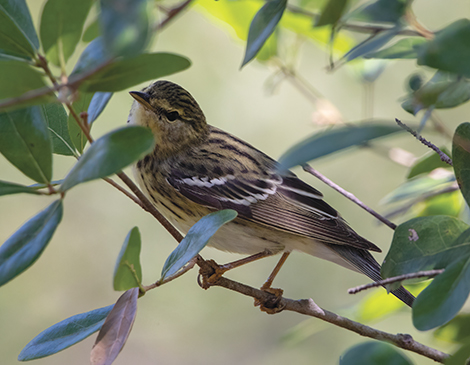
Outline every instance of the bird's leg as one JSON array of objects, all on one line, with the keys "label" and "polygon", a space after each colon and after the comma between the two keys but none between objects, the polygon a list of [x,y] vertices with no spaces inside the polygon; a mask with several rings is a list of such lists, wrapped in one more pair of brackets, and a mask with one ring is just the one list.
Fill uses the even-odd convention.
[{"label": "bird's leg", "polygon": [[284,252],[281,257],[277,264],[273,270],[264,284],[262,285],[261,290],[265,290],[270,289],[273,282],[278,273],[287,259],[290,254],[290,252]]}]

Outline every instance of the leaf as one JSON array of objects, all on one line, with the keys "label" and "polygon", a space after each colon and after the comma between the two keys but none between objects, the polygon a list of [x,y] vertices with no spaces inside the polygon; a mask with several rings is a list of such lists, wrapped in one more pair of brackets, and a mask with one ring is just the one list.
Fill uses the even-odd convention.
[{"label": "leaf", "polygon": [[70,0],[48,0],[44,6],[41,17],[40,32],[41,40],[43,48],[48,60],[54,64],[60,66],[61,64],[65,66],[69,58],[75,50],[77,45],[80,40],[84,24],[93,2],[92,0],[68,1]]},{"label": "leaf", "polygon": [[457,351],[448,358],[444,360],[444,364],[447,365],[458,365],[467,364],[470,356],[470,344],[468,343],[463,345],[457,350]]},{"label": "leaf", "polygon": [[52,143],[53,153],[69,156],[73,156],[75,152],[72,141],[70,137],[67,120],[68,120],[67,114],[62,104],[54,103],[46,104],[41,106],[50,134]]},{"label": "leaf", "polygon": [[412,365],[413,363],[400,351],[399,351],[390,345],[382,342],[368,341],[355,346],[349,349],[345,354],[340,357],[339,365],[365,365],[363,364],[372,365]]},{"label": "leaf", "polygon": [[424,38],[413,37],[409,37],[398,41],[392,45],[374,52],[370,52],[363,56],[366,58],[391,59],[410,59],[417,58],[418,54],[417,54],[419,47],[423,44],[427,42]]},{"label": "leaf", "polygon": [[452,151],[454,171],[460,189],[468,205],[470,205],[470,123],[466,122],[459,125],[457,128],[453,137],[453,147]]},{"label": "leaf", "polygon": [[355,317],[354,319],[361,323],[371,323],[369,322],[380,320],[398,311],[404,307],[404,303],[398,300],[390,300],[390,295],[384,290],[377,290],[370,293],[355,306]]},{"label": "leaf", "polygon": [[108,92],[106,93],[102,92],[98,92],[93,95],[93,97],[89,105],[88,110],[88,124],[92,124],[98,117],[102,112],[108,103],[111,98],[113,94],[113,93]]},{"label": "leaf", "polygon": [[110,62],[112,58],[107,52],[104,46],[102,37],[98,37],[91,42],[85,49],[80,56],[69,78],[69,82],[73,81],[77,78],[81,76],[80,74],[88,72],[95,69],[95,68],[100,67],[105,63]]},{"label": "leaf", "polygon": [[414,205],[413,208],[413,214],[416,216],[445,215],[455,217],[457,218],[461,216],[463,200],[461,195],[459,191],[453,191],[451,192],[443,193],[429,198]]},{"label": "leaf", "polygon": [[0,180],[0,196],[5,195],[23,193],[36,194],[40,194],[37,190],[37,189],[30,187],[13,183],[5,181]]},{"label": "leaf", "polygon": [[435,338],[440,340],[449,342],[454,343],[468,343],[470,340],[470,313],[458,315],[449,322],[443,326],[435,330],[433,334]]},{"label": "leaf", "polygon": [[120,251],[116,264],[114,272],[114,279],[113,284],[114,290],[121,291],[140,286],[142,281],[142,271],[140,262],[141,240],[140,233],[138,227],[134,227],[128,234]]},{"label": "leaf", "polygon": [[0,248],[0,286],[5,284],[24,271],[36,261],[45,249],[62,218],[63,209],[61,200],[57,200],[44,210],[28,221],[9,238]]},{"label": "leaf", "polygon": [[[408,174],[407,178],[408,180],[412,178],[421,174],[428,173],[438,168],[446,168],[451,167],[447,163],[442,161],[438,153],[432,151],[427,153],[416,161],[411,168]],[[439,149],[448,156],[451,156],[450,152],[444,146]]]},{"label": "leaf", "polygon": [[242,67],[254,58],[268,38],[274,31],[282,16],[287,4],[287,0],[269,0],[257,13],[253,19],[250,26],[245,54],[241,67]]},{"label": "leaf", "polygon": [[443,29],[436,33],[435,37],[419,48],[417,64],[435,68],[441,70],[463,75],[470,77],[470,65],[467,61],[470,57],[470,44],[468,40],[470,39],[470,19],[459,19]]},{"label": "leaf", "polygon": [[[80,86],[80,89],[87,92],[101,91],[106,92],[112,92],[119,91],[152,79],[156,79],[182,71],[190,66],[190,61],[186,58],[174,54],[166,53],[152,53],[150,54],[140,54],[139,56],[113,61],[110,65],[83,81]],[[78,73],[75,77],[80,77]]]},{"label": "leaf", "polygon": [[142,158],[153,150],[155,143],[153,134],[148,128],[137,126],[128,126],[110,132],[100,138],[93,143],[81,157],[68,174],[60,188],[61,191],[66,191],[78,184],[88,181],[105,177],[120,171],[125,167]]},{"label": "leaf", "polygon": [[83,34],[82,39],[82,41],[86,43],[90,42],[96,38],[100,36],[100,32],[98,19],[95,19],[86,29]]},{"label": "leaf", "polygon": [[410,0],[375,0],[377,1],[372,1],[365,4],[348,15],[348,18],[366,22],[373,22],[398,23],[405,13],[407,8],[410,4]]},{"label": "leaf", "polygon": [[[69,114],[67,121],[68,128],[71,141],[72,141],[72,145],[76,148],[79,153],[82,153],[88,140],[72,114]],[[93,93],[89,93],[79,92],[78,97],[73,104],[73,108],[75,112],[79,117],[82,112],[87,112],[90,104],[93,97]]]},{"label": "leaf", "polygon": [[124,346],[132,328],[135,319],[137,308],[137,301],[139,293],[139,288],[132,288],[122,294],[107,317],[99,333],[91,353],[90,359],[91,365],[108,365],[112,363]]},{"label": "leaf", "polygon": [[318,27],[328,25],[336,24],[340,19],[346,8],[348,4],[349,0],[329,0],[326,4],[321,13],[314,26]]},{"label": "leaf", "polygon": [[50,135],[46,124],[44,115],[40,107],[29,107],[29,108],[8,112],[0,113],[0,152],[16,167],[27,176],[40,183],[47,183],[51,181],[52,175],[52,151]]},{"label": "leaf", "polygon": [[149,37],[149,22],[147,14],[147,0],[101,0],[100,25],[101,34],[102,34],[105,46],[109,53],[115,56],[134,56],[142,52],[147,44]]},{"label": "leaf", "polygon": [[24,347],[18,357],[18,361],[25,361],[32,360],[49,356],[65,349],[83,340],[101,328],[107,316],[112,309],[114,305],[108,306],[72,316],[50,327],[39,334]]},{"label": "leaf", "polygon": [[210,239],[222,225],[236,218],[237,212],[233,210],[227,209],[211,213],[205,216],[192,226],[184,238],[170,255],[167,259],[163,267],[161,281],[168,277],[173,275],[181,269],[205,247]]},{"label": "leaf", "polygon": [[355,145],[361,145],[371,140],[401,131],[403,130],[395,125],[387,124],[363,123],[363,124],[332,129],[314,135],[292,147],[280,157],[279,161],[280,165],[280,170],[286,170],[294,166],[303,164],[309,161]]},{"label": "leaf", "polygon": [[30,59],[35,57],[35,52],[39,47],[39,42],[32,22],[30,13],[25,0],[0,0],[0,48],[3,53],[14,55],[21,57]]}]

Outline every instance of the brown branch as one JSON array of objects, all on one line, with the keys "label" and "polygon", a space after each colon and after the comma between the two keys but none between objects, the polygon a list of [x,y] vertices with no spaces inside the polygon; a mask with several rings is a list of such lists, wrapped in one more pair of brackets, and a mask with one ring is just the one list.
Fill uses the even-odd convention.
[{"label": "brown branch", "polygon": [[167,12],[167,16],[165,19],[155,26],[154,30],[157,31],[162,29],[163,28],[170,22],[181,12],[187,7],[189,6],[192,1],[193,0],[186,0],[172,8]]},{"label": "brown branch", "polygon": [[452,159],[443,152],[436,146],[422,137],[416,132],[399,120],[399,119],[395,118],[396,123],[401,127],[411,134],[423,144],[435,151],[439,155],[441,160],[451,166],[453,166],[453,164]]},{"label": "brown branch", "polygon": [[304,171],[308,172],[340,193],[347,198],[352,201],[382,222],[392,229],[395,230],[397,226],[381,215],[366,205],[351,193],[345,190],[335,183],[307,164],[303,165]]},{"label": "brown branch", "polygon": [[350,294],[355,294],[367,289],[385,285],[406,280],[417,278],[421,278],[425,277],[432,278],[444,272],[444,268],[439,270],[435,270],[421,271],[413,273],[405,274],[398,276],[392,277],[374,282],[349,289],[348,292]]}]

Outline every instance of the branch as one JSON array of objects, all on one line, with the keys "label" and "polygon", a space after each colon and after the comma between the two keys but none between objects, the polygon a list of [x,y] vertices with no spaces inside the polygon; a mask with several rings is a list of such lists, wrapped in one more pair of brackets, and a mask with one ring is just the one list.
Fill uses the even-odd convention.
[{"label": "branch", "polygon": [[308,172],[340,193],[344,196],[352,201],[382,222],[392,229],[395,230],[397,226],[381,215],[366,205],[351,193],[345,190],[335,183],[307,164],[303,165],[304,171]]},{"label": "branch", "polygon": [[348,292],[350,294],[355,294],[367,289],[385,285],[410,279],[417,278],[421,278],[425,277],[432,278],[444,272],[444,268],[439,270],[435,270],[421,271],[413,273],[405,274],[398,276],[392,277],[374,282],[349,289]]},{"label": "branch", "polygon": [[155,27],[154,31],[160,30],[163,28],[171,21],[181,12],[193,1],[191,0],[186,0],[172,8],[167,12],[167,17],[157,25]]}]

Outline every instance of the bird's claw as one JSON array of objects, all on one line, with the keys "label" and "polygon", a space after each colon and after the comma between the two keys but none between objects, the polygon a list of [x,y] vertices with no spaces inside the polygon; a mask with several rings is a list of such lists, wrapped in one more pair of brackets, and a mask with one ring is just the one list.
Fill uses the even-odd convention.
[{"label": "bird's claw", "polygon": [[222,266],[218,264],[213,260],[206,260],[205,262],[206,264],[202,267],[201,267],[199,271],[198,282],[201,288],[206,289],[206,290],[215,284],[222,276],[227,270]]},{"label": "bird's claw", "polygon": [[272,294],[263,302],[258,299],[255,299],[254,306],[259,306],[261,311],[265,312],[268,314],[275,314],[280,312],[285,309],[285,304],[282,304],[281,301],[283,293],[283,289],[269,288],[263,288],[262,286],[261,290],[270,294]]}]

